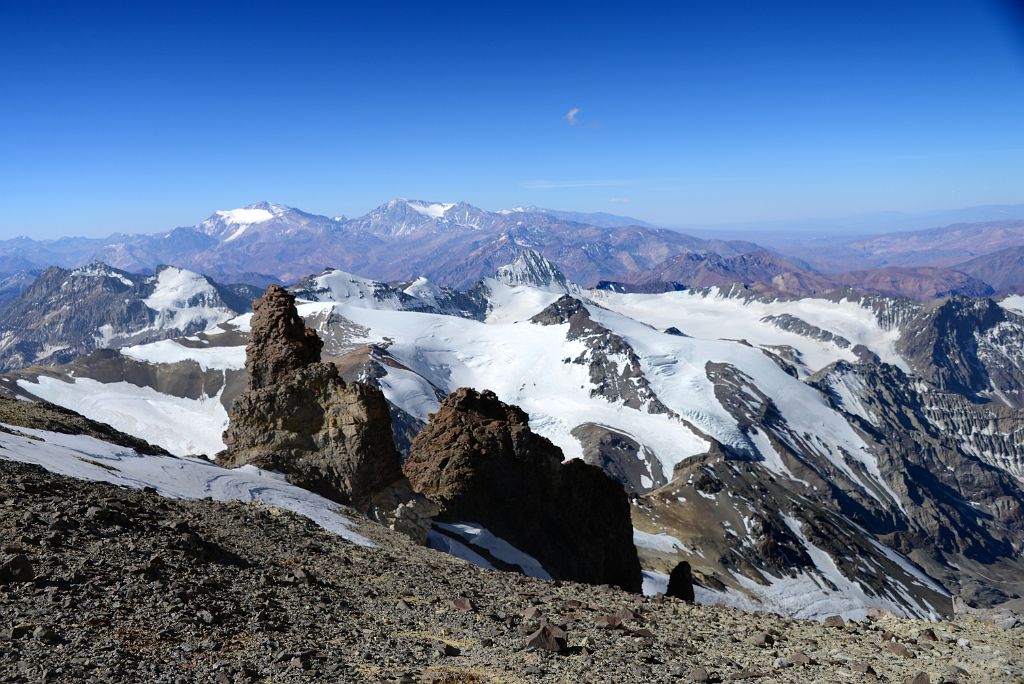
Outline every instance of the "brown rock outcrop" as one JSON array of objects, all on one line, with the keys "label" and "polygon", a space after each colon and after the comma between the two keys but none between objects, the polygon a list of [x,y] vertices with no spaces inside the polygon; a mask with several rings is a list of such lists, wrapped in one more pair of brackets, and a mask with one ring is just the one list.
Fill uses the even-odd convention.
[{"label": "brown rock outcrop", "polygon": [[527,414],[518,407],[502,403],[493,392],[461,388],[449,396],[416,438],[403,468],[414,490],[440,505],[442,520],[478,523],[538,560],[554,578],[598,584],[611,584],[639,593],[642,575],[633,541],[628,500],[622,487],[599,469],[576,459],[563,464],[563,454],[555,445],[529,428]]},{"label": "brown rock outcrop", "polygon": [[299,316],[295,304],[295,297],[280,286],[270,285],[261,298],[254,302],[251,323],[251,334],[247,345],[245,366],[249,377],[249,391],[286,381],[292,372],[319,361],[323,343],[313,329],[306,327],[304,320]]},{"label": "brown rock outcrop", "polygon": [[278,286],[271,286],[255,304],[245,366],[249,372],[249,390],[237,397],[232,406],[229,426],[223,437],[228,449],[219,455],[218,462],[231,468],[247,464],[284,473],[290,482],[340,502],[366,509],[373,494],[402,478],[400,458],[393,441],[387,402],[379,388],[357,382],[345,383],[334,364],[318,362],[322,343],[315,331],[306,328],[296,309],[294,296]]}]

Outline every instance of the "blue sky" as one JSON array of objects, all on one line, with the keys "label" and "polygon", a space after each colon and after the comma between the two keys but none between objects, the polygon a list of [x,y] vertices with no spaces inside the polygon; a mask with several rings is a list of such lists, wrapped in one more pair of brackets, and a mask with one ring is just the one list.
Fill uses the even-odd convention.
[{"label": "blue sky", "polygon": [[1013,4],[992,0],[888,2],[465,2],[227,3],[0,0],[0,235],[58,236],[158,230],[197,222],[213,211],[265,199],[324,214],[359,214],[394,196],[468,202],[490,209],[522,205],[623,213],[671,226],[833,217],[888,210],[915,211],[1024,200],[1024,28]]}]

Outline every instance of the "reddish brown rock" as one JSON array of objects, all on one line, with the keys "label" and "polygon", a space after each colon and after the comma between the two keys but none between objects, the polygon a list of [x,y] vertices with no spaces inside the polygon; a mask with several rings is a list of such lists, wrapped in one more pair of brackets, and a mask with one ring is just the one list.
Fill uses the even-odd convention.
[{"label": "reddish brown rock", "polygon": [[527,643],[527,647],[540,650],[544,650],[558,653],[566,650],[566,632],[558,627],[544,623],[537,630],[528,636]]},{"label": "reddish brown rock", "polygon": [[393,442],[390,413],[386,400],[378,388],[360,383],[345,383],[334,364],[318,362],[322,343],[314,331],[305,327],[296,310],[294,297],[280,287],[271,286],[255,304],[246,362],[250,389],[235,399],[224,439],[227,449],[218,456],[219,463],[230,468],[248,464],[282,473],[293,483],[340,502],[367,510],[371,496],[402,478],[399,455]]},{"label": "reddish brown rock", "polygon": [[248,388],[252,390],[270,386],[287,380],[292,372],[319,361],[323,344],[314,330],[306,327],[295,306],[295,297],[280,286],[271,284],[261,298],[254,302],[251,323],[251,332],[246,351],[246,368],[248,375]]},{"label": "reddish brown rock", "polygon": [[494,393],[463,388],[450,395],[416,438],[403,468],[414,490],[440,505],[442,520],[476,522],[538,560],[554,578],[597,584],[612,584],[637,593],[641,588],[641,571],[633,543],[629,504],[623,488],[599,469],[576,459],[563,464],[563,455],[555,445],[529,428],[527,414],[517,407],[500,402]]}]

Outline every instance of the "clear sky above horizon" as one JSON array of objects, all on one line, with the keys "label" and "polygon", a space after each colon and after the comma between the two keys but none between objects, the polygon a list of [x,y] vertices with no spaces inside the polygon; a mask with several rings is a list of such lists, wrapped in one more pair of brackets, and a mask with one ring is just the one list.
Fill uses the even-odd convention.
[{"label": "clear sky above horizon", "polygon": [[665,225],[693,225],[835,217],[890,210],[914,212],[983,204],[1024,202],[1024,28],[1019,3],[996,0],[909,2],[456,2],[232,3],[0,0],[0,237],[86,235],[157,230],[199,222],[213,211],[266,199],[318,213],[358,215],[394,196],[471,203],[490,209],[527,205],[627,214]]}]

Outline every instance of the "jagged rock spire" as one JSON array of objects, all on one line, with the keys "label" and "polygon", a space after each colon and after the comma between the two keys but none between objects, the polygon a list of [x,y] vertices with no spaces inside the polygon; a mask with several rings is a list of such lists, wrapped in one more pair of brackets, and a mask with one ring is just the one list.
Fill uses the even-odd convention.
[{"label": "jagged rock spire", "polygon": [[246,350],[246,367],[249,377],[249,389],[254,390],[282,382],[294,371],[319,361],[323,344],[314,330],[306,327],[296,308],[294,295],[278,285],[270,285],[262,297],[254,302],[250,337]]}]

